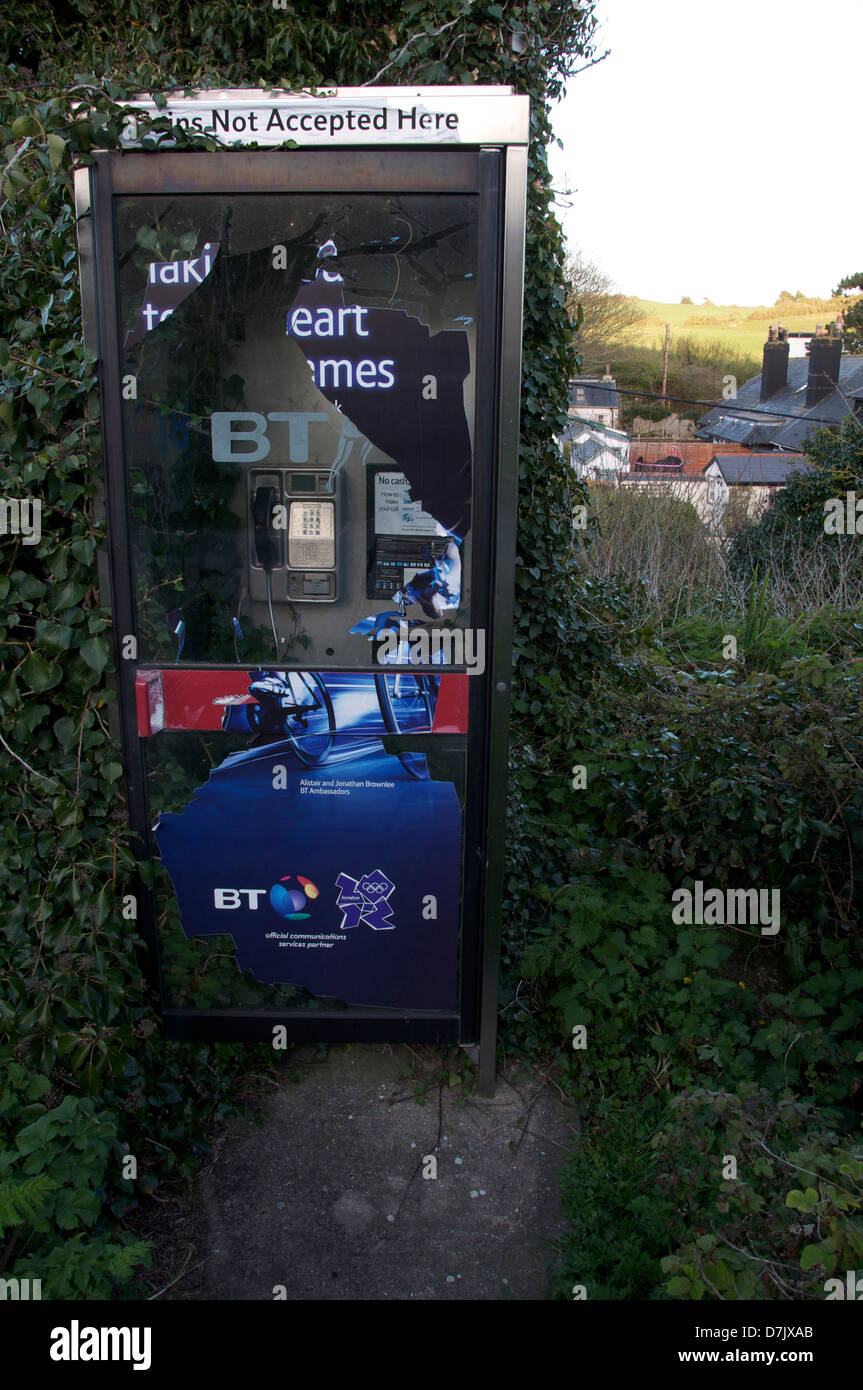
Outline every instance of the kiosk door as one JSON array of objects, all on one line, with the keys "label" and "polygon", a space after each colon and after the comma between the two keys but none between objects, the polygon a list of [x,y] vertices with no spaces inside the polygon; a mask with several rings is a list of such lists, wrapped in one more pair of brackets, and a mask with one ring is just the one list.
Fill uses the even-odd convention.
[{"label": "kiosk door", "polygon": [[153,883],[136,889],[167,1033],[176,1037],[269,1037],[276,1021],[297,1038],[477,1041],[479,1031],[486,914],[491,726],[508,674],[507,603],[495,607],[496,571],[511,552],[511,521],[500,539],[502,277],[506,252],[506,186],[523,212],[523,157],[508,166],[505,149],[99,154],[90,172],[106,463],[106,490],[121,720],[130,815]]}]

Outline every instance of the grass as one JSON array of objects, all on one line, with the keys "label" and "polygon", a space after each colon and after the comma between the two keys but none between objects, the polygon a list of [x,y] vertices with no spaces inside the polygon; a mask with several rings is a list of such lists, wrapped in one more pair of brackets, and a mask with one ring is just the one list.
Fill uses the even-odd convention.
[{"label": "grass", "polygon": [[760,358],[770,325],[778,320],[790,331],[805,332],[832,320],[841,307],[839,301],[824,300],[790,301],[774,306],[760,306],[677,304],[638,300],[637,307],[645,316],[644,322],[633,330],[629,342],[660,349],[664,343],[665,323],[670,324],[672,347],[677,336],[686,335],[699,343],[716,345],[726,353],[729,348],[738,353]]},{"label": "grass", "polygon": [[[791,537],[777,537],[775,552],[767,557],[762,575],[753,586],[729,573],[726,558],[727,539],[708,535],[687,493],[694,497],[698,484],[681,478],[665,486],[656,483],[617,488],[591,487],[589,495],[590,510],[600,524],[597,536],[580,550],[585,575],[600,581],[615,577],[637,582],[632,598],[640,620],[671,628],[707,615],[727,625],[732,614],[740,624],[739,640],[759,654],[762,666],[769,663],[770,648],[778,660],[782,646],[782,634],[796,633],[806,649],[838,654],[859,648],[863,603],[863,575],[857,551],[850,549],[838,573],[822,552]],[[710,631],[718,649],[720,634]]]}]

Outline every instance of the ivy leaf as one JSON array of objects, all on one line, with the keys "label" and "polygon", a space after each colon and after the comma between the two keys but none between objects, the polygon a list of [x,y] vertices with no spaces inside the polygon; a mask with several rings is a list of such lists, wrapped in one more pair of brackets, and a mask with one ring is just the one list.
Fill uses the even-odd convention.
[{"label": "ivy leaf", "polygon": [[36,640],[40,646],[56,652],[68,650],[72,644],[75,635],[73,629],[45,619],[39,619],[36,624]]},{"label": "ivy leaf", "polygon": [[74,720],[67,715],[54,722],[54,733],[57,740],[64,752],[68,752],[78,741],[78,728]]},{"label": "ivy leaf", "polygon": [[92,637],[83,643],[80,649],[80,654],[89,667],[100,677],[108,663],[110,653],[107,642],[98,637]]},{"label": "ivy leaf", "polygon": [[56,823],[62,827],[77,823],[79,815],[78,805],[72,797],[60,796],[54,799],[53,807]]},{"label": "ivy leaf", "polygon": [[53,598],[53,609],[57,612],[78,606],[86,591],[85,586],[75,581],[71,580],[62,584],[55,592]]},{"label": "ivy leaf", "polygon": [[96,540],[92,537],[85,537],[72,542],[70,548],[75,558],[85,565],[91,564],[96,550]]},{"label": "ivy leaf", "polygon": [[55,133],[50,133],[47,137],[47,143],[49,152],[49,156],[52,170],[55,171],[61,166],[66,147],[66,141],[59,135]]},{"label": "ivy leaf", "polygon": [[61,678],[61,672],[59,666],[48,661],[38,652],[33,651],[29,654],[22,664],[20,670],[29,688],[36,693],[41,693],[58,683]]},{"label": "ivy leaf", "polygon": [[12,122],[11,129],[14,138],[19,139],[38,134],[40,128],[36,120],[32,116],[24,114],[18,117]]},{"label": "ivy leaf", "polygon": [[158,246],[158,235],[154,228],[143,226],[137,231],[136,240],[140,245],[149,250],[156,250]]}]

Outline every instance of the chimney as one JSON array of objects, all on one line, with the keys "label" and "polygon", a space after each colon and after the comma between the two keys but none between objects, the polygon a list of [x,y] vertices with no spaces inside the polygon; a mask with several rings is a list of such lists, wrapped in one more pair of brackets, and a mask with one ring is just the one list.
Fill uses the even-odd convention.
[{"label": "chimney", "polygon": [[811,341],[809,349],[809,364],[805,408],[809,409],[819,404],[834,392],[838,384],[842,349],[842,339],[840,330],[835,322],[828,325],[826,332],[820,325]]},{"label": "chimney", "polygon": [[786,331],[778,323],[770,326],[768,340],[764,345],[761,381],[760,400],[765,401],[786,386],[789,354],[789,345]]}]

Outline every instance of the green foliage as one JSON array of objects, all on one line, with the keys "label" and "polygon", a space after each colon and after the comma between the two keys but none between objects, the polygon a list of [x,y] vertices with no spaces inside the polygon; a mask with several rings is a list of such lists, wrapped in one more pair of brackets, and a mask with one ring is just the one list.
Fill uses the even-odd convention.
[{"label": "green foliage", "polygon": [[603,1092],[611,1081],[628,1090],[634,1062],[658,1090],[688,1085],[699,1071],[711,1070],[719,1076],[735,1066],[741,1046],[746,1040],[753,1001],[721,968],[732,952],[721,930],[675,927],[671,922],[670,886],[666,879],[637,866],[611,862],[606,873],[583,875],[573,887],[554,895],[554,905],[524,955],[524,975],[529,979],[542,977],[551,1005],[561,1011],[561,1032],[565,1037],[578,1024],[586,1025],[589,1044],[577,1059],[579,1083],[585,1090],[595,1083]]},{"label": "green foliage", "polygon": [[128,1281],[136,1267],[148,1259],[148,1246],[97,1228],[106,1224],[103,1218],[110,1182],[109,1165],[118,1152],[118,1118],[110,1112],[99,1112],[93,1099],[67,1094],[58,1102],[45,1073],[32,1073],[19,1063],[10,1062],[0,1103],[0,1235],[8,1236],[5,1248],[0,1247],[0,1273],[3,1277],[41,1279],[43,1298],[110,1297],[116,1282]]},{"label": "green foliage", "polygon": [[834,296],[851,297],[848,308],[844,303],[842,307],[844,324],[843,339],[844,346],[849,352],[858,354],[863,352],[863,292],[863,270],[843,278],[833,292]]},{"label": "green foliage", "polygon": [[37,1174],[20,1181],[13,1182],[8,1180],[0,1182],[0,1235],[4,1234],[8,1229],[22,1224],[26,1221],[32,1221],[45,1209],[47,1196],[54,1191],[56,1184],[45,1174]]},{"label": "green foliage", "polygon": [[[825,1276],[857,1266],[863,1254],[863,1161],[850,1143],[807,1101],[785,1099],[777,1102],[753,1084],[739,1087],[735,1092],[697,1090],[672,1101],[670,1125],[654,1141],[668,1168],[678,1176],[676,1198],[681,1207],[696,1211],[696,1232],[661,1260],[669,1296],[697,1300],[707,1297],[728,1299],[825,1297]],[[728,1176],[727,1158],[736,1160],[736,1176]]]},{"label": "green foliage", "polygon": [[571,1228],[562,1245],[552,1297],[568,1298],[573,1281],[585,1284],[589,1298],[719,1300],[824,1298],[826,1277],[859,1267],[863,1248],[863,1166],[857,1141],[838,1131],[829,1114],[796,1097],[774,1099],[768,1090],[750,1082],[731,1088],[696,1087],[662,1100],[650,1097],[637,1107],[616,1101],[597,1105],[567,1165],[562,1182],[563,1205]]},{"label": "green foliage", "polygon": [[801,570],[820,569],[835,587],[837,607],[856,600],[863,575],[862,554],[855,535],[824,533],[825,503],[832,498],[844,499],[848,490],[863,496],[863,426],[852,416],[847,416],[837,430],[819,430],[809,437],[804,447],[812,466],[791,475],[783,488],[777,489],[759,522],[736,533],[729,549],[729,566],[733,574],[749,581],[757,570],[776,587],[787,576],[789,582],[801,584]]},{"label": "green foliage", "polygon": [[570,1299],[573,1284],[584,1284],[588,1300],[642,1300],[658,1298],[662,1276],[661,1261],[675,1234],[682,1240],[688,1227],[685,1217],[675,1211],[673,1199],[659,1193],[660,1163],[652,1141],[665,1111],[658,1101],[649,1101],[642,1106],[618,1109],[609,1104],[597,1106],[562,1174],[561,1186],[563,1210],[569,1226],[551,1293],[553,1299]]},{"label": "green foliage", "polygon": [[[118,145],[124,102],[141,89],[456,83],[510,83],[532,98],[522,430],[521,508],[516,644],[522,679],[515,720],[532,727],[531,702],[541,676],[562,711],[601,643],[601,625],[573,608],[572,505],[584,499],[555,449],[575,360],[561,286],[563,247],[544,150],[551,135],[549,106],[590,46],[593,1],[531,0],[512,6],[463,0],[323,0],[277,8],[260,0],[179,6],[172,0],[112,0],[95,7],[87,0],[72,0],[60,9],[26,0],[5,17],[0,36],[0,206],[6,251],[0,272],[0,493],[42,501],[42,537],[36,546],[9,535],[0,538],[0,733],[0,782],[6,815],[0,833],[0,891],[5,906],[0,945],[0,1064],[21,1063],[31,1095],[14,1086],[6,1113],[8,1180],[4,1210],[27,1217],[16,1237],[57,1296],[104,1297],[115,1280],[125,1281],[141,1252],[124,1245],[114,1228],[134,1201],[169,1176],[190,1172],[206,1147],[205,1132],[242,1104],[242,1078],[264,1062],[267,1048],[164,1043],[142,975],[136,926],[120,912],[135,871],[121,794],[121,756],[110,725],[113,661],[109,613],[99,603],[95,562],[105,539],[97,504],[101,468],[94,355],[82,348],[71,167]],[[188,943],[168,923],[170,988],[192,988],[200,1002],[247,1002],[260,992],[218,958],[220,942]],[[138,1156],[137,1184],[118,1178],[121,1152]],[[61,1146],[44,1172],[30,1171],[43,1144]],[[144,144],[154,149],[169,123],[157,117]],[[516,54],[510,41],[514,27],[526,34],[528,47]],[[180,144],[213,148],[214,141],[185,135]],[[163,636],[155,626],[144,635],[155,649]],[[36,1134],[38,1146],[25,1154],[16,1147]]]},{"label": "green foliage", "polygon": [[[621,428],[628,428],[636,416],[653,420],[662,419],[670,410],[680,415],[691,415],[695,418],[704,413],[703,407],[687,410],[685,400],[711,401],[721,398],[724,378],[730,373],[741,383],[760,372],[760,360],[747,351],[728,343],[675,332],[672,336],[669,355],[667,388],[669,405],[646,397],[628,396],[621,398]],[[628,389],[658,394],[662,391],[665,349],[637,343],[611,355],[610,367],[619,385]]]},{"label": "green foliage", "polygon": [[[586,1284],[589,1297],[792,1297],[797,1286],[781,1269],[786,1254],[803,1288],[818,1287],[807,1270],[804,1233],[789,1231],[784,1195],[798,1184],[793,1171],[753,1149],[745,1194],[734,1189],[727,1211],[716,1204],[731,1191],[719,1182],[720,1135],[713,1135],[710,1161],[681,1101],[698,1092],[752,1100],[745,1087],[763,1090],[755,1122],[767,1143],[761,1111],[767,1103],[796,1118],[780,1149],[785,1158],[839,1180],[827,1163],[833,1147],[852,1154],[863,1023],[858,864],[863,846],[863,744],[858,739],[863,626],[858,611],[815,613],[788,630],[771,613],[772,597],[760,582],[731,622],[720,601],[660,633],[634,616],[635,594],[621,586],[589,591],[584,600],[610,648],[581,701],[554,729],[554,742],[528,744],[533,761],[515,776],[515,806],[509,829],[512,859],[522,867],[525,899],[511,898],[506,960],[515,979],[503,1001],[506,1045],[532,1047],[558,1059],[557,1085],[577,1093],[584,1137],[563,1172],[564,1205],[572,1230],[562,1249],[554,1296],[569,1297],[572,1283]],[[781,890],[781,930],[774,939],[753,928],[678,926],[671,919],[671,889],[698,879],[710,886],[764,885]],[[857,1212],[832,1209],[833,1236],[846,1254],[860,1234]],[[765,1213],[752,1246],[762,1263],[755,1263],[740,1224],[756,1209]],[[722,637],[736,630],[745,661],[721,661]],[[819,1140],[818,1109],[830,1106],[836,1141]],[[575,764],[586,767],[586,787],[576,790],[569,776]],[[586,1026],[586,1048],[574,1047],[573,1026]],[[544,819],[541,807],[550,796],[556,809]],[[647,1151],[654,1130],[664,1138]]]},{"label": "green foliage", "polygon": [[[133,1242],[124,1234],[115,1240],[103,1235],[92,1238],[74,1236],[53,1246],[37,1257],[30,1255],[18,1260],[5,1278],[40,1279],[42,1299],[79,1300],[115,1300],[119,1297],[135,1298],[136,1294],[133,1278],[136,1272],[149,1264],[149,1245],[145,1242]],[[126,1289],[121,1293],[118,1288],[124,1285]]]}]

